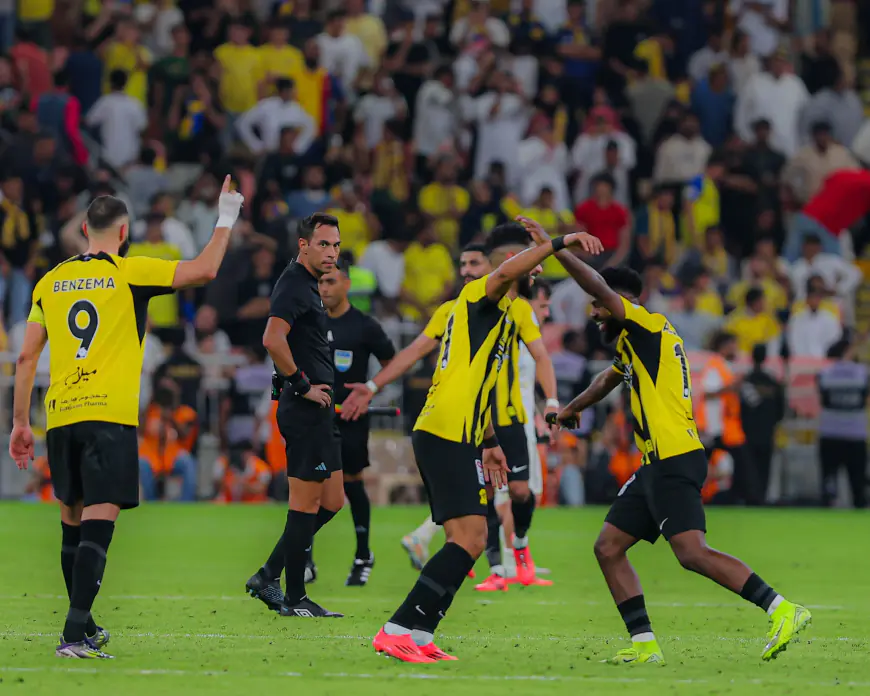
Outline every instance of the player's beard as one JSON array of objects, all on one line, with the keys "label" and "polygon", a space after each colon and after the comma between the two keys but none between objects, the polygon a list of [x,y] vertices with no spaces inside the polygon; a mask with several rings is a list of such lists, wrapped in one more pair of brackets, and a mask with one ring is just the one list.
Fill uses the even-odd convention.
[{"label": "player's beard", "polygon": [[129,238],[125,238],[121,243],[119,248],[118,255],[121,257],[125,257],[128,252],[130,247],[130,243]]}]

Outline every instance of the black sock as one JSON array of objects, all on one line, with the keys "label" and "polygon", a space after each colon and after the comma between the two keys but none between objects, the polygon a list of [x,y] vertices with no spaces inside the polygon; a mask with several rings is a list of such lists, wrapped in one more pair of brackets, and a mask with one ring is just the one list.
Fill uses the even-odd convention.
[{"label": "black sock", "polygon": [[285,561],[284,544],[284,534],[282,533],[269,557],[262,567],[260,573],[269,580],[279,580],[284,568]]},{"label": "black sock", "polygon": [[744,585],[739,594],[744,599],[767,611],[771,603],[776,597],[778,593],[765,582],[756,574],[752,573]]},{"label": "black sock", "polygon": [[312,536],[312,541],[308,548],[307,558],[307,562],[313,563],[313,536],[324,526],[335,517],[338,511],[333,511],[321,506],[316,514],[315,524]]},{"label": "black sock", "polygon": [[492,498],[489,499],[487,507],[487,543],[485,552],[490,568],[502,565],[502,559],[500,543],[500,521]]},{"label": "black sock", "polygon": [[344,490],[349,503],[357,540],[356,558],[368,560],[371,555],[369,544],[369,540],[371,516],[371,504],[362,480],[344,481]]},{"label": "black sock", "polygon": [[317,515],[293,510],[288,510],[284,536],[285,574],[286,591],[285,596],[286,602],[291,605],[297,604],[306,594],[304,580],[306,562],[308,558],[308,554],[313,538]]},{"label": "black sock", "polygon": [[405,628],[433,632],[449,606],[456,592],[473,566],[475,561],[467,551],[456,543],[448,542],[425,565],[416,583],[402,604],[389,621]]},{"label": "black sock", "polygon": [[[62,522],[61,566],[67,591],[68,598],[72,598],[73,570],[81,537],[81,530],[79,525],[69,525]],[[89,615],[86,626],[86,633],[89,637],[95,635],[97,628],[96,624],[93,618]]]},{"label": "black sock", "polygon": [[114,522],[106,520],[87,520],[82,522],[80,529],[80,542],[72,572],[72,585],[69,610],[63,632],[63,637],[66,642],[75,642],[83,640],[86,636],[93,603],[98,593],[105,568],[108,549],[112,539],[114,528]]},{"label": "black sock", "polygon": [[512,501],[512,512],[514,520],[515,536],[519,538],[523,538],[527,536],[531,523],[536,504],[535,494],[530,492],[529,497],[524,501]]},{"label": "black sock", "polygon": [[646,610],[643,594],[627,599],[616,607],[619,611],[629,633],[633,637],[639,634],[652,632],[650,620]]}]

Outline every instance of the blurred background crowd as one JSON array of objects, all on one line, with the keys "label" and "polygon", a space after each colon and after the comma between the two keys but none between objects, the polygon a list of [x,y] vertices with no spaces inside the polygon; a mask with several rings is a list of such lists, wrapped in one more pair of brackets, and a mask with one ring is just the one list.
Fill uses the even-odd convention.
[{"label": "blurred background crowd", "polygon": [[[751,430],[774,452],[814,447],[819,401],[812,377],[827,359],[866,359],[864,335],[870,325],[870,171],[870,4],[851,0],[277,0],[22,0],[0,2],[0,341],[8,359],[20,347],[34,283],[51,266],[87,247],[80,226],[91,197],[109,192],[125,199],[133,219],[130,255],[191,259],[206,244],[216,219],[220,179],[231,172],[247,202],[219,278],[203,291],[156,298],[150,305],[142,404],[143,496],[265,499],[281,477],[283,443],[270,423],[269,371],[260,342],[275,280],[296,249],[295,221],[319,209],[338,216],[354,305],[379,317],[399,347],[410,341],[437,306],[457,292],[456,261],[461,248],[519,213],[539,220],[554,236],[581,227],[602,239],[606,250],[600,265],[627,264],[644,274],[646,306],[671,318],[700,370],[717,351],[742,373],[753,363],[778,386],[776,417]],[[550,502],[576,504],[612,495],[636,461],[619,395],[581,429],[549,446]],[[554,261],[544,266],[550,304],[545,333],[566,398],[609,356],[588,319],[588,298]],[[402,500],[414,468],[401,439],[392,438],[375,457],[384,500]],[[739,501],[819,499],[819,485],[771,472],[767,471]],[[403,405],[410,423],[428,384],[429,364],[382,397]],[[44,471],[27,487],[30,493],[50,495]]]}]

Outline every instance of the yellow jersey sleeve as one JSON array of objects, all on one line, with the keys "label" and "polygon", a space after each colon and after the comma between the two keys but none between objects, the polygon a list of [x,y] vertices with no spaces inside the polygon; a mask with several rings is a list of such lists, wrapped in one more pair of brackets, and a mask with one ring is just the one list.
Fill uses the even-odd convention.
[{"label": "yellow jersey sleeve", "polygon": [[542,338],[540,329],[535,321],[531,305],[525,299],[519,298],[512,303],[512,313],[517,324],[519,336],[523,343],[527,345]]},{"label": "yellow jersey sleeve", "polygon": [[43,281],[41,280],[34,289],[32,297],[32,306],[27,321],[30,322],[37,323],[45,327],[45,319],[41,301],[42,295]]},{"label": "yellow jersey sleeve", "polygon": [[171,292],[175,274],[179,261],[175,260],[167,260],[142,256],[135,256],[124,259],[124,266],[125,278],[130,286],[147,287],[158,289],[163,289],[167,292]]},{"label": "yellow jersey sleeve", "polygon": [[643,306],[634,304],[630,302],[625,298],[620,296],[624,309],[626,321],[636,325],[649,331],[655,332],[661,330],[660,322],[656,321],[651,313],[646,310]]},{"label": "yellow jersey sleeve", "polygon": [[435,340],[440,340],[446,331],[447,324],[450,313],[455,305],[455,301],[451,300],[442,304],[434,313],[424,329],[423,333],[428,337]]}]

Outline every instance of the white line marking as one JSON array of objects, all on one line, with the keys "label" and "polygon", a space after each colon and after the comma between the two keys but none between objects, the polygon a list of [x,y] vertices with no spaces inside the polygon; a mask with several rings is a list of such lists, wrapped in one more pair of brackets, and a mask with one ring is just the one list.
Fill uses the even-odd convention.
[{"label": "white line marking", "polygon": [[[99,595],[107,600],[132,601],[168,601],[251,602],[251,597],[244,595],[206,595],[198,596],[176,595]],[[647,602],[647,606],[663,608],[734,608],[747,606],[745,602],[696,602],[692,603],[676,602],[653,602]],[[325,603],[345,604],[358,603],[395,605],[397,600],[386,598],[356,598],[340,595],[316,598]],[[563,601],[535,600],[526,603],[541,606],[611,606],[611,602],[589,600]],[[68,600],[67,595],[35,594],[26,593],[19,595],[0,595],[0,601],[19,601],[28,599],[41,600]],[[850,611],[851,607],[839,605],[805,604],[806,608],[824,611]],[[476,599],[476,603],[483,605],[496,604],[498,600]]]},{"label": "white line marking", "polygon": [[[698,679],[671,679],[663,678],[549,675],[464,675],[441,673],[416,672],[371,674],[367,673],[313,673],[283,672],[268,674],[243,671],[171,670],[163,669],[126,669],[71,667],[10,667],[0,666],[0,672],[11,673],[43,673],[48,672],[74,674],[114,674],[132,676],[214,677],[219,676],[272,678],[285,677],[291,678],[363,679],[399,679],[453,681],[524,681],[598,683],[621,683],[690,684],[715,684],[750,685],[781,684],[787,680],[787,674],[781,680],[767,679],[732,679],[725,681]],[[802,686],[826,687],[841,686],[863,688],[870,688],[870,681],[832,681],[801,682]]]}]

